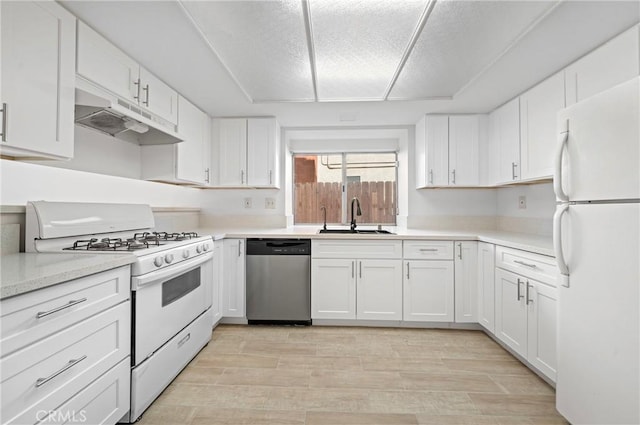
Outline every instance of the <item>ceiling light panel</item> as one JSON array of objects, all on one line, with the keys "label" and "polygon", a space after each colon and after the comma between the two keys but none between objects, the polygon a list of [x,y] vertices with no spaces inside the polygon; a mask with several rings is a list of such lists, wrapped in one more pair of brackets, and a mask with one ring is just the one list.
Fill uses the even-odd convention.
[{"label": "ceiling light panel", "polygon": [[440,0],[436,4],[414,48],[389,96],[389,99],[424,99],[453,96],[462,88],[480,74],[516,41],[529,27],[557,2],[555,1],[488,1]]},{"label": "ceiling light panel", "polygon": [[314,101],[314,96],[301,0],[283,0],[281,1],[181,1],[185,8],[224,64],[252,101],[259,102],[275,100],[284,101]]},{"label": "ceiling light panel", "polygon": [[426,0],[309,0],[313,39],[315,50],[318,98],[322,101],[337,100],[383,100],[387,88],[399,64],[426,5]]}]

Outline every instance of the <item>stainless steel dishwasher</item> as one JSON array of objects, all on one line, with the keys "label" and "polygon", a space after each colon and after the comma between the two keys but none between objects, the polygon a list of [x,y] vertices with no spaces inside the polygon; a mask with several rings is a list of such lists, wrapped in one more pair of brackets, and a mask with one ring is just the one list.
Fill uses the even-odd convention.
[{"label": "stainless steel dishwasher", "polygon": [[309,239],[272,239],[254,238],[247,239],[246,254],[246,311],[249,324],[284,324],[311,325],[311,290],[310,286],[311,266],[311,244]]}]

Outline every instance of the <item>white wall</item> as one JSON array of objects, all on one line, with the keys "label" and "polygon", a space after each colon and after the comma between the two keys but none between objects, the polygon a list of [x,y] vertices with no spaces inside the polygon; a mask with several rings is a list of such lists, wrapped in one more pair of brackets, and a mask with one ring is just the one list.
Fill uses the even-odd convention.
[{"label": "white wall", "polygon": [[38,200],[82,202],[145,203],[149,204],[153,207],[174,207],[199,208],[201,201],[200,190],[178,186],[85,172],[22,162],[5,160],[0,160],[1,181],[0,186],[0,205],[26,205],[27,201]]}]

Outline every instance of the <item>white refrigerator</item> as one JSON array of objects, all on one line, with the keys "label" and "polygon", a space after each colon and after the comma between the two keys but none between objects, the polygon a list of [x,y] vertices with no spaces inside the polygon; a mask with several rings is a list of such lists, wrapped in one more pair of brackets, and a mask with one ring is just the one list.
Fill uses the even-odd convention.
[{"label": "white refrigerator", "polygon": [[554,186],[558,203],[554,219],[554,249],[561,274],[558,313],[558,353],[556,403],[558,411],[573,424],[640,424],[640,148],[640,76],[563,110],[558,114],[559,138]]}]

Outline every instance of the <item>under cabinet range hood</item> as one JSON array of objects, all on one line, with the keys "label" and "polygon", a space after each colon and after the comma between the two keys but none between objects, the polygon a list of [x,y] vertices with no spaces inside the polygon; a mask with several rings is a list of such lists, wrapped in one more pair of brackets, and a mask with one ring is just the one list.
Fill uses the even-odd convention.
[{"label": "under cabinet range hood", "polygon": [[119,139],[142,145],[176,144],[183,141],[183,137],[177,133],[175,125],[159,117],[154,115],[134,104],[122,99],[102,88],[78,76],[76,80],[75,105],[75,123],[79,125]]}]

